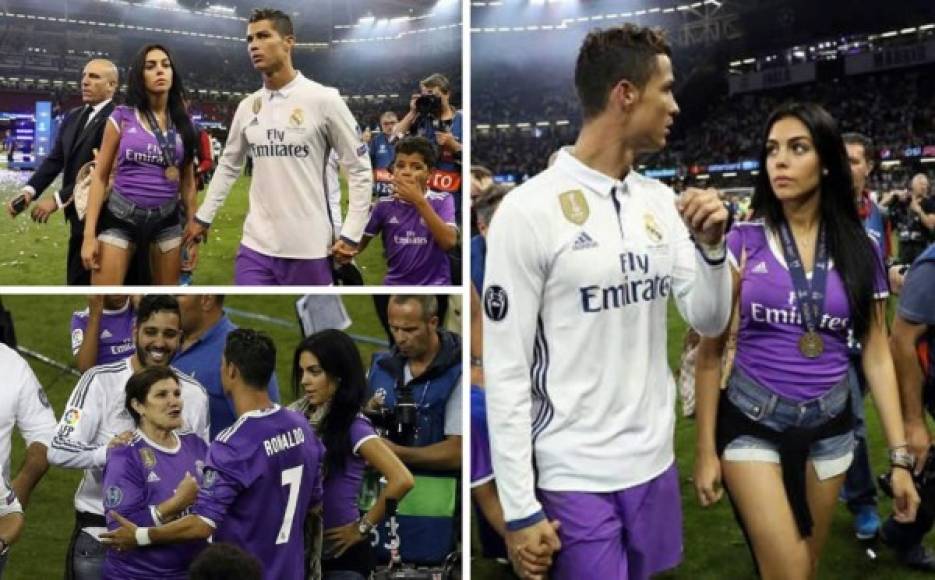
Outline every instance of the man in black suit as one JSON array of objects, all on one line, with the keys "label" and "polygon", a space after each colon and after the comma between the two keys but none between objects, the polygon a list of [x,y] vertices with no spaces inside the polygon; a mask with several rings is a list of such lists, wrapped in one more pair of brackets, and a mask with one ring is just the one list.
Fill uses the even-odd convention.
[{"label": "man in black suit", "polygon": [[[83,71],[81,86],[83,106],[72,110],[67,114],[58,131],[53,149],[34,173],[21,192],[25,195],[26,205],[39,198],[44,190],[52,183],[58,174],[62,173],[62,188],[52,195],[37,201],[31,212],[32,219],[37,222],[46,223],[51,214],[64,206],[64,214],[70,225],[70,233],[67,258],[67,285],[90,285],[90,272],[83,267],[80,255],[83,238],[84,222],[79,220],[71,200],[77,173],[85,163],[92,160],[96,149],[100,147],[106,123],[114,107],[112,99],[118,84],[117,68],[110,60],[95,59],[88,62]],[[12,217],[17,215],[11,200],[7,209]]]}]

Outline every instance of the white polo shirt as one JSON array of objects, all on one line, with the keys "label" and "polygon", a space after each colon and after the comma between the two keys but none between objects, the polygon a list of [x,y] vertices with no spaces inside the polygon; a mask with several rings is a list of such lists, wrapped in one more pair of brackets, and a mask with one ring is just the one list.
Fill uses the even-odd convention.
[{"label": "white polo shirt", "polygon": [[[49,449],[48,458],[50,463],[61,467],[84,470],[84,476],[75,495],[75,507],[77,511],[104,515],[102,486],[103,468],[106,462],[107,444],[114,437],[126,431],[133,431],[137,428],[125,405],[126,394],[125,386],[133,374],[130,357],[121,361],[93,367],[84,373],[71,394]],[[183,409],[183,425],[179,432],[193,432],[209,443],[209,425],[208,396],[203,386],[196,380],[173,368],[180,380]]]},{"label": "white polo shirt", "polygon": [[14,350],[0,342],[0,374],[3,378],[3,386],[0,390],[0,478],[10,482],[13,478],[10,467],[11,441],[14,426],[19,430],[27,445],[34,443],[40,443],[48,447],[54,433],[56,421],[53,410],[42,388],[28,363]]},{"label": "white polo shirt", "polygon": [[725,329],[730,312],[730,273],[724,262],[710,267],[693,244],[676,208],[674,192],[662,183],[631,172],[620,182],[591,169],[563,150],[554,165],[505,196],[488,231],[484,297],[484,358],[488,417],[494,469],[505,518],[517,528],[538,518],[542,508],[534,496],[534,487],[552,491],[613,492],[641,484],[664,472],[674,461],[673,445],[675,385],[667,364],[666,311],[670,295],[684,318],[704,335],[717,335]]},{"label": "white polo shirt", "polygon": [[328,257],[333,241],[333,224],[330,218],[326,167],[332,150],[336,152],[347,174],[349,193],[348,211],[341,230],[342,239],[359,243],[369,217],[372,182],[371,166],[367,146],[360,137],[356,122],[337,90],[317,83],[299,73],[289,84],[275,91],[263,88],[241,101],[234,116],[225,148],[204,200],[196,215],[201,222],[211,223],[240,174],[248,152],[252,156],[254,169],[249,192],[249,208],[244,225],[242,244],[262,254],[280,258],[317,259]]}]

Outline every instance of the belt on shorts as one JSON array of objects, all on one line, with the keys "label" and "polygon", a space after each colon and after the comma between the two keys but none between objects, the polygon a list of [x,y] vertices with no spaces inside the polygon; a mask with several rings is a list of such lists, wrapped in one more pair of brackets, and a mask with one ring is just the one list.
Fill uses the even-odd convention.
[{"label": "belt on shorts", "polygon": [[[721,393],[717,414],[716,437],[716,445],[718,456],[722,456],[729,443],[738,437],[747,435],[766,440],[778,447],[784,488],[800,534],[803,538],[811,535],[813,524],[807,501],[806,488],[806,471],[808,455],[811,445],[816,441],[845,434],[853,429],[853,414],[850,403],[846,403],[842,412],[837,416],[818,426],[806,428],[802,427],[793,427],[780,432],[765,426],[749,418],[728,399],[725,393]],[[741,373],[741,380],[753,381]],[[735,373],[741,372],[734,368]]]},{"label": "belt on shorts", "polygon": [[115,188],[108,197],[108,209],[116,216],[124,219],[133,218],[141,219],[147,221],[160,220],[166,218],[177,210],[179,201],[177,199],[171,200],[159,206],[151,208],[144,208],[123,196]]}]

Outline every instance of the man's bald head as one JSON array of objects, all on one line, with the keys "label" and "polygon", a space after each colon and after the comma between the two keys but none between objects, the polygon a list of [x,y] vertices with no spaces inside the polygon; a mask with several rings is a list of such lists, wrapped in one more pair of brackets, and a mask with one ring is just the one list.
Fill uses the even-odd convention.
[{"label": "man's bald head", "polygon": [[112,61],[104,59],[93,59],[86,64],[83,71],[81,85],[83,103],[93,106],[112,98],[118,86],[118,70]]},{"label": "man's bald head", "polygon": [[925,197],[929,194],[930,184],[928,176],[923,173],[919,173],[914,175],[910,182],[910,188],[913,195]]}]

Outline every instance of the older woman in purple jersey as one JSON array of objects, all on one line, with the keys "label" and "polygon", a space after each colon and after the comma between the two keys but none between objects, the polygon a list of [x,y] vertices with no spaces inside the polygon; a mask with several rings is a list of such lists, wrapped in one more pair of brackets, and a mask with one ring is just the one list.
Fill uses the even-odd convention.
[{"label": "older woman in purple jersey", "polygon": [[[175,372],[167,367],[149,367],[136,374],[127,382],[125,407],[138,426],[129,445],[112,447],[109,451],[103,477],[104,503],[106,510],[118,510],[123,516],[139,526],[152,526],[173,520],[184,514],[194,501],[198,491],[207,449],[206,443],[195,433],[178,431],[182,425],[182,406],[181,389]],[[128,552],[109,550],[104,563],[104,579],[129,580],[158,577],[167,580],[186,579],[189,564],[206,545],[203,540],[177,545],[166,545]],[[108,514],[107,523],[110,531],[120,527],[120,523]]]},{"label": "older woman in purple jersey", "polygon": [[[91,280],[93,285],[121,285],[135,256],[142,282],[148,281],[148,272],[152,270],[152,284],[178,285],[181,268],[181,248],[183,227],[192,220],[195,209],[194,155],[197,147],[197,135],[183,103],[184,90],[181,77],[168,50],[161,45],[151,44],[140,49],[131,66],[128,80],[127,105],[115,108],[105,130],[90,190],[81,257],[85,267],[92,272]],[[116,170],[112,192],[105,194],[106,184],[116,162]],[[188,265],[193,266],[197,250],[194,246],[190,252]]]},{"label": "older woman in purple jersey", "polygon": [[696,382],[698,427],[695,484],[700,503],[706,506],[718,501],[722,476],[763,578],[814,578],[841,485],[854,453],[853,417],[848,399],[848,338],[851,334],[863,344],[863,365],[890,449],[895,514],[900,521],[912,521],[920,499],[911,480],[912,456],[908,455],[893,363],[887,344],[885,318],[886,279],[879,250],[865,232],[858,215],[845,148],[835,120],[819,105],[792,103],[776,109],[767,121],[752,207],[756,220],[736,226],[728,236],[729,257],[733,267],[733,296],[740,318],[736,355],[725,396],[719,396],[720,358],[727,336],[703,340],[698,355]]},{"label": "older woman in purple jersey", "polygon": [[[323,520],[325,545],[322,564],[325,580],[361,580],[368,578],[375,564],[370,545],[370,530],[384,519],[387,499],[400,500],[414,485],[413,476],[399,459],[376,434],[369,420],[360,413],[366,397],[366,381],[359,352],[352,338],[339,330],[326,330],[311,335],[301,342],[295,351],[293,367],[293,384],[297,395],[305,393],[292,407],[306,415],[326,447],[324,477]],[[381,473],[387,482],[370,510],[358,516],[357,497],[360,490],[365,468],[368,464]]]}]

